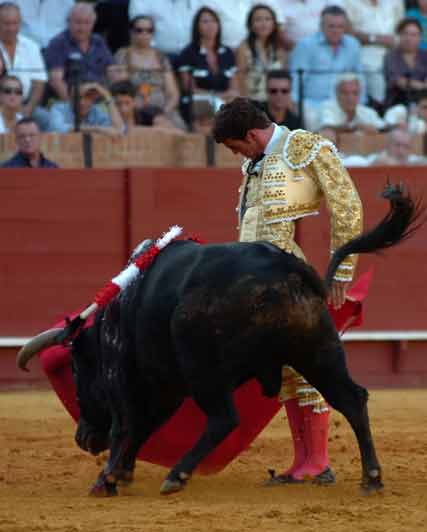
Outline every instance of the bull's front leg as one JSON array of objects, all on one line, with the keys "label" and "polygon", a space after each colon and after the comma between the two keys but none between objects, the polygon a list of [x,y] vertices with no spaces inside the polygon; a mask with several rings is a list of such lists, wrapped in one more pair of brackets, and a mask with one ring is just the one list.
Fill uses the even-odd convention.
[{"label": "bull's front leg", "polygon": [[[97,496],[109,496],[117,494],[117,484],[129,484],[133,481],[135,464],[138,452],[141,447],[155,431],[159,429],[176,411],[182,403],[184,398],[184,393],[180,390],[175,389],[170,384],[168,387],[161,385],[149,391],[150,402],[156,407],[150,410],[146,404],[147,400],[145,395],[141,396],[137,393],[133,396],[127,396],[127,400],[123,402],[116,402],[113,410],[115,414],[112,433],[112,442],[109,460],[106,466],[99,476],[97,481],[91,490],[91,494]],[[128,385],[128,394],[130,389]]]},{"label": "bull's front leg", "polygon": [[[131,446],[131,439],[129,434],[122,431],[118,432],[113,429],[112,434],[112,439],[108,461],[104,468],[99,475],[96,482],[91,489],[90,495],[100,497],[106,497],[118,495],[117,488],[117,482],[123,480],[124,476],[124,473],[121,465]],[[129,475],[128,480],[132,479]]]},{"label": "bull's front leg", "polygon": [[112,496],[117,495],[117,482],[121,479],[122,471],[121,465],[129,450],[132,444],[134,431],[135,419],[133,408],[131,386],[127,374],[119,364],[116,359],[114,364],[106,365],[107,370],[103,380],[110,411],[112,414],[111,437],[109,459],[90,492],[91,495],[101,497]]},{"label": "bull's front leg", "polygon": [[160,491],[163,494],[169,494],[179,491],[184,488],[191,475],[194,470],[206,456],[210,453],[238,426],[239,422],[238,413],[234,404],[231,390],[225,390],[223,383],[216,383],[211,380],[209,384],[205,383],[193,392],[193,398],[198,405],[207,416],[207,421],[205,430],[193,448],[188,452],[184,456],[172,469],[162,484]]}]

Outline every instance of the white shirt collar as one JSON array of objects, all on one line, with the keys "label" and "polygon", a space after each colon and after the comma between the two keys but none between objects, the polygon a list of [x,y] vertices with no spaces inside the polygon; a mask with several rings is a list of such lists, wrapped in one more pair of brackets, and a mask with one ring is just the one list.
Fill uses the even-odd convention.
[{"label": "white shirt collar", "polygon": [[273,134],[270,140],[266,146],[264,150],[265,155],[268,155],[272,153],[275,145],[277,141],[281,138],[284,132],[283,128],[274,123],[273,122],[274,129]]}]

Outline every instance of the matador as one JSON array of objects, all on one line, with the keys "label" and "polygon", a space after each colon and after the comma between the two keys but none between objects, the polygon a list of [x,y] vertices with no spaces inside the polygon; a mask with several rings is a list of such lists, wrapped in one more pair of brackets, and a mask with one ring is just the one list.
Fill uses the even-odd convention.
[{"label": "matador", "polygon": [[[273,243],[282,249],[305,260],[303,252],[295,241],[295,221],[303,217],[317,215],[321,201],[325,199],[331,221],[331,252],[362,232],[363,215],[361,202],[357,191],[348,173],[342,164],[333,143],[319,135],[300,129],[292,131],[273,123],[250,101],[244,98],[238,98],[220,108],[215,118],[214,135],[216,141],[224,144],[234,152],[244,156],[243,178],[237,210],[239,215],[239,240],[243,242],[262,240]],[[280,399],[285,407],[293,441],[294,461],[290,468],[268,480],[266,485],[275,485],[310,481],[320,484],[335,483],[335,476],[329,465],[328,446],[329,407],[321,395],[301,375],[286,365],[283,369]],[[333,306],[338,307],[344,303],[348,283],[352,280],[357,260],[357,256],[350,256],[340,265],[335,276],[331,296]]]}]

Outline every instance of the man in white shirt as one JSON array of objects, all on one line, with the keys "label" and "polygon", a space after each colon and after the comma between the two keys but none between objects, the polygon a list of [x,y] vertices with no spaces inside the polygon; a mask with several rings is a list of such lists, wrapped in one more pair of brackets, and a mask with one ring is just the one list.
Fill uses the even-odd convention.
[{"label": "man in white shirt", "polygon": [[75,0],[12,0],[20,8],[22,20],[22,24],[21,31],[23,35],[32,39],[42,48],[46,47],[52,37],[65,30],[67,23],[67,17],[71,8],[74,4]]},{"label": "man in white shirt", "polygon": [[325,102],[321,105],[318,111],[318,119],[315,129],[322,133],[326,128],[331,128],[337,131],[351,132],[354,131],[362,131],[368,133],[374,133],[384,128],[385,124],[376,111],[373,109],[360,103],[362,86],[359,77],[353,73],[347,73],[338,76],[336,83],[336,98]]},{"label": "man in white shirt", "polygon": [[[141,14],[150,16],[155,20],[156,30],[154,38],[156,47],[164,53],[171,55],[177,54],[191,41],[191,30],[194,16],[201,7],[206,6],[216,11],[220,17],[222,28],[222,38],[223,44],[235,49],[247,35],[246,20],[250,9],[261,2],[254,0],[235,0],[231,1],[217,0],[157,0],[153,2],[149,0],[130,0],[129,7],[129,19]],[[268,0],[263,2],[274,9],[278,17],[279,25],[283,22],[277,0]]]},{"label": "man in white shirt", "polygon": [[8,74],[15,75],[20,79],[23,89],[23,98],[24,102],[23,111],[24,116],[30,116],[41,101],[47,79],[47,75],[44,63],[39,46],[35,42],[19,33],[21,24],[21,17],[19,7],[11,2],[6,2],[0,5],[0,50],[4,58],[5,64]]},{"label": "man in white shirt", "polygon": [[358,38],[362,46],[361,58],[363,67],[366,73],[367,92],[375,101],[382,102],[385,94],[385,84],[383,70],[383,63],[384,57],[389,48],[393,47],[396,43],[395,29],[397,24],[404,16],[404,0],[344,0],[344,7],[348,16],[354,36]]}]

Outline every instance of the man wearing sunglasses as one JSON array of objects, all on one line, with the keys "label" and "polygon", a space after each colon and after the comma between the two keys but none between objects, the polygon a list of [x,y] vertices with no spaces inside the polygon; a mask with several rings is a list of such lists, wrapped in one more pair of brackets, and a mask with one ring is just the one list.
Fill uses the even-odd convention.
[{"label": "man wearing sunglasses", "polygon": [[6,133],[13,130],[15,125],[22,117],[21,111],[23,98],[23,89],[21,81],[16,76],[6,75],[0,79],[0,134]]},{"label": "man wearing sunglasses", "polygon": [[2,2],[0,5],[0,51],[4,60],[5,66],[8,73],[15,75],[19,78],[22,84],[24,102],[22,111],[25,116],[31,116],[36,111],[40,117],[40,108],[39,106],[43,96],[47,76],[43,60],[39,46],[35,42],[21,34],[21,15],[19,7],[12,2]]},{"label": "man wearing sunglasses", "polygon": [[[295,241],[295,221],[304,217],[317,215],[323,197],[331,217],[331,252],[358,235],[362,229],[362,208],[359,196],[350,177],[340,161],[335,146],[323,137],[301,129],[292,131],[271,121],[253,102],[244,98],[236,98],[232,102],[222,106],[215,117],[213,135],[217,143],[222,143],[235,153],[245,156],[242,168],[244,176],[237,210],[239,214],[239,241],[246,242],[262,240],[270,242],[304,260],[304,253]],[[317,484],[332,484],[336,480],[329,465],[328,442],[329,408],[322,396],[296,371],[287,366],[283,368],[280,398],[285,407],[294,445],[294,463],[279,475],[273,475],[266,483],[271,486],[300,483],[308,479]],[[345,303],[347,287],[353,276],[356,264],[356,256],[350,256],[342,263],[335,274],[331,289],[331,303],[336,310]]]},{"label": "man wearing sunglasses", "polygon": [[271,121],[281,126],[285,126],[291,130],[300,128],[302,126],[301,121],[293,109],[294,108],[291,97],[291,76],[287,71],[279,69],[268,72],[266,80],[267,101],[259,104],[260,108],[265,112]]}]

